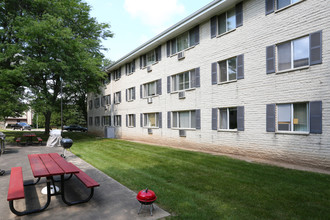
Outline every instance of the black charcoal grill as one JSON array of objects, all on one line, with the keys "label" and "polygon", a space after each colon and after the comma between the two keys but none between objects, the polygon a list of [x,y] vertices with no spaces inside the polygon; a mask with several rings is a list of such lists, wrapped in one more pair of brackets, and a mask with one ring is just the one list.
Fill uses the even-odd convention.
[{"label": "black charcoal grill", "polygon": [[73,143],[72,139],[66,138],[62,138],[61,143],[60,141],[62,148],[63,146],[63,154],[60,155],[64,158],[66,157],[65,154],[66,149],[69,149],[73,144]]}]

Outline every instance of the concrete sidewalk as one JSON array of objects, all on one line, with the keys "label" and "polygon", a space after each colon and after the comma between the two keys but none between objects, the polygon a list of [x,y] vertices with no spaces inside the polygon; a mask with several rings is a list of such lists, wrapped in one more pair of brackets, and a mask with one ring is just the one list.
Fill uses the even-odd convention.
[{"label": "concrete sidewalk", "polygon": [[[137,214],[140,204],[136,199],[136,193],[127,188],[94,167],[74,155],[69,151],[66,155],[68,161],[73,163],[87,174],[100,183],[100,187],[95,188],[94,195],[89,202],[72,206],[68,206],[62,201],[61,196],[52,196],[50,205],[45,211],[20,217],[16,216],[10,211],[7,196],[11,167],[21,166],[23,171],[23,181],[34,180],[27,156],[28,154],[47,153],[55,152],[61,154],[63,148],[51,148],[43,146],[7,146],[5,154],[0,157],[0,168],[6,171],[5,175],[0,177],[0,220],[19,219],[31,219],[35,220],[42,219],[69,219],[86,220],[90,219],[95,220],[102,219],[126,220],[139,219],[159,219],[171,215],[154,204],[155,209],[150,217],[149,207],[145,207],[139,215]],[[44,177],[36,186],[29,186],[25,187],[25,199],[18,200],[14,202],[15,207],[22,212],[27,206],[30,210],[44,205],[46,201],[46,195],[41,194],[41,189],[47,185]],[[89,190],[74,177],[67,184],[66,192],[69,192],[72,199],[77,198],[89,196]]]}]

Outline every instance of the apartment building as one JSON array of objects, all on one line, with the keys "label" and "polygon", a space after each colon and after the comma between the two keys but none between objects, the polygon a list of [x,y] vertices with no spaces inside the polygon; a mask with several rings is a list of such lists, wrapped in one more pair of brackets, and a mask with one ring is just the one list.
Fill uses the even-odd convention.
[{"label": "apartment building", "polygon": [[117,138],[141,141],[190,149],[242,155],[297,164],[330,169],[330,10],[329,0],[215,0],[134,50],[106,69],[109,77],[105,82],[101,94],[89,94],[88,99],[88,131],[104,135],[105,127],[111,126]]}]

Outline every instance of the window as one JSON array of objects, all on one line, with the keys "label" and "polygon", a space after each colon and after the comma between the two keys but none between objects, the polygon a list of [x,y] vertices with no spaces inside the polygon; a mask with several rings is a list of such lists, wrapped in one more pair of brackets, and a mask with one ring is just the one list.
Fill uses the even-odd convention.
[{"label": "window", "polygon": [[280,9],[289,5],[300,1],[301,0],[277,0],[277,9]]},{"label": "window", "polygon": [[222,14],[218,17],[218,33],[219,35],[234,29],[236,28],[236,17],[235,8],[233,8]]},{"label": "window", "polygon": [[287,42],[280,44],[277,45],[278,59],[278,69],[279,71],[296,68],[309,65],[309,37],[307,36],[302,38],[301,38]]},{"label": "window", "polygon": [[102,116],[102,126],[111,126],[111,117],[109,116]]},{"label": "window", "polygon": [[89,117],[89,126],[93,126],[93,117]]},{"label": "window", "polygon": [[237,129],[237,108],[235,107],[233,108],[220,108],[220,124],[219,128],[225,130],[230,130]]},{"label": "window", "polygon": [[156,62],[156,55],[155,50],[154,50],[150,51],[150,52],[146,54],[146,65],[148,66]]},{"label": "window", "polygon": [[95,126],[100,126],[100,118],[101,117],[97,116],[95,118]]},{"label": "window", "polygon": [[136,125],[135,114],[128,114],[126,120],[127,118],[127,127],[135,127]]},{"label": "window", "polygon": [[126,75],[129,75],[135,72],[135,59],[131,62],[126,64],[125,67]]},{"label": "window", "polygon": [[174,112],[172,113],[173,121],[172,127],[175,128],[196,128],[196,111],[194,110],[192,111],[186,111]]},{"label": "window", "polygon": [[114,80],[119,80],[121,77],[121,66],[120,68],[116,70],[113,72],[114,78]]},{"label": "window", "polygon": [[110,100],[110,95],[105,95],[107,96],[103,96],[101,100],[101,106],[105,106],[110,104],[111,103]]},{"label": "window", "polygon": [[95,108],[99,108],[100,106],[100,98],[95,98],[94,103]]},{"label": "window", "polygon": [[219,62],[220,68],[220,82],[225,82],[235,80],[237,79],[237,57],[236,57],[223,61]]},{"label": "window", "polygon": [[291,70],[297,68],[312,65],[322,64],[322,31],[317,31],[306,36],[298,38],[297,39],[266,47],[266,74],[271,74],[277,71]]},{"label": "window", "polygon": [[147,83],[140,86],[141,93],[140,94],[141,98],[145,98],[154,96],[163,94],[162,93],[161,86],[161,79],[159,79],[159,80]]},{"label": "window", "polygon": [[172,76],[172,89],[173,91],[184,90],[191,88],[191,76],[189,71],[187,72],[182,73]]},{"label": "window", "polygon": [[143,125],[144,127],[153,128],[158,128],[159,126],[159,113],[145,113],[147,114],[143,114],[144,118]]},{"label": "window", "polygon": [[133,88],[130,88],[126,90],[126,101],[131,101],[135,100],[135,87],[131,87]]},{"label": "window", "polygon": [[235,29],[243,25],[243,2],[240,2],[233,8],[219,15],[220,16],[215,16],[211,18],[210,23],[211,27],[210,28],[211,34],[211,38],[213,38],[217,36],[217,35],[221,35],[225,33]]},{"label": "window", "polygon": [[93,107],[93,101],[91,99],[89,102],[89,109],[91,110]]},{"label": "window", "polygon": [[308,118],[309,112],[309,107],[308,103],[295,103],[291,104],[281,104],[277,105],[277,130],[280,131],[291,131],[304,132],[308,132],[309,130],[309,122]]},{"label": "window", "polygon": [[196,26],[190,30],[167,42],[167,55],[168,57],[171,55],[175,54],[188,48],[196,45],[199,44],[199,26]]},{"label": "window", "polygon": [[121,115],[115,115],[114,118],[114,126],[116,127],[120,127],[121,125]]},{"label": "window", "polygon": [[140,57],[140,69],[144,68],[145,67],[153,64],[161,60],[161,45],[145,54],[141,56]]},{"label": "window", "polygon": [[120,92],[116,92],[114,95],[114,104],[118,104],[121,103],[121,92],[119,91]]}]

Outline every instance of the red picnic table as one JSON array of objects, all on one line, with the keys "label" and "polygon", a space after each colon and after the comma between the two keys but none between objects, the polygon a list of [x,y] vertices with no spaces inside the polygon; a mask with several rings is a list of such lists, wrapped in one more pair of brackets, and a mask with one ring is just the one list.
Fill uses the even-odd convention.
[{"label": "red picnic table", "polygon": [[[28,155],[28,157],[32,171],[34,177],[37,178],[36,182],[24,185],[33,185],[37,184],[42,177],[46,177],[47,181],[47,202],[42,208],[28,211],[27,210],[22,212],[15,210],[13,202],[14,200],[24,198],[24,188],[23,184],[17,184],[23,181],[22,171],[21,167],[16,167],[12,168],[12,175],[14,175],[13,180],[11,175],[7,201],[9,201],[9,205],[12,212],[17,215],[22,215],[44,211],[49,205],[51,201],[51,196],[61,195],[63,202],[68,205],[72,205],[81,203],[89,201],[93,197],[94,187],[99,185],[96,181],[92,179],[86,174],[74,165],[68,162],[57,153],[51,153],[47,154],[32,154]],[[67,201],[65,197],[65,182],[72,177],[74,173],[78,179],[85,184],[86,187],[91,188],[91,192],[90,196],[86,199],[72,202]],[[54,187],[54,193],[51,193],[51,181],[53,186],[55,186],[55,184],[54,176],[61,176],[60,180],[61,186],[60,192],[56,191],[56,187]],[[68,178],[63,177],[66,174],[71,174]],[[18,176],[15,181],[15,175]]]}]

